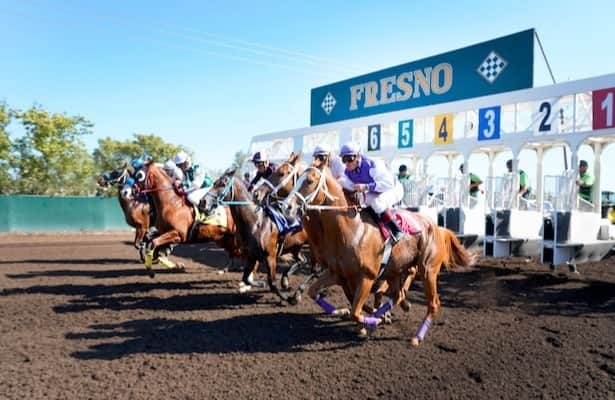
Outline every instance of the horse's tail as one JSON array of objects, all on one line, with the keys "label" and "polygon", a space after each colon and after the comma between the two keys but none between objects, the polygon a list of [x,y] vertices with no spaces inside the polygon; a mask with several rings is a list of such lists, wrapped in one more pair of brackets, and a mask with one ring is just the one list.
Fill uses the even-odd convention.
[{"label": "horse's tail", "polygon": [[439,227],[444,237],[444,241],[447,252],[444,262],[445,269],[449,269],[459,267],[467,267],[476,263],[476,256],[470,253],[458,240],[454,232],[448,229]]}]

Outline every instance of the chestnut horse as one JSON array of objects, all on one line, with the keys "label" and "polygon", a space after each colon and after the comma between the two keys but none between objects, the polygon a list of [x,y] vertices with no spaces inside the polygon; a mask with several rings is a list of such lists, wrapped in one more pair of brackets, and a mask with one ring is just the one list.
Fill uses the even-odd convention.
[{"label": "chestnut horse", "polygon": [[281,236],[277,226],[261,207],[252,202],[251,196],[243,183],[234,177],[235,171],[231,170],[216,180],[204,200],[208,209],[220,204],[229,205],[237,228],[237,237],[242,253],[248,260],[248,264],[243,273],[242,282],[242,291],[249,290],[254,284],[251,277],[261,263],[267,270],[268,283],[270,290],[283,300],[294,304],[300,299],[296,292],[290,297],[283,293],[276,285],[277,257],[282,254],[292,254],[294,261],[293,266],[284,273],[282,286],[286,286],[285,279],[289,271],[294,269],[296,265],[306,263],[301,254],[301,248],[307,241],[307,236],[304,229]]},{"label": "chestnut horse", "polygon": [[174,244],[193,242],[208,242],[213,241],[226,250],[232,258],[239,255],[235,240],[235,234],[236,228],[229,209],[225,208],[227,223],[226,227],[210,224],[195,224],[195,210],[193,206],[188,204],[184,196],[179,194],[171,178],[153,162],[149,162],[142,169],[134,174],[142,193],[147,193],[151,198],[157,213],[156,227],[159,235],[151,240],[146,258],[146,265],[152,275],[151,266],[153,261],[160,258],[163,263],[168,266],[159,254],[160,250]]},{"label": "chestnut horse", "polygon": [[[342,286],[347,297],[352,298],[351,318],[356,322],[373,328],[382,321],[381,316],[393,306],[401,303],[405,297],[401,282],[405,276],[410,275],[404,287],[409,285],[417,269],[422,281],[428,305],[428,310],[418,331],[410,342],[416,347],[422,340],[440,308],[440,303],[437,291],[437,277],[442,264],[447,268],[472,265],[475,261],[473,256],[461,245],[452,231],[439,227],[428,219],[414,214],[423,226],[420,233],[405,236],[403,240],[393,245],[388,262],[381,271],[381,265],[386,249],[386,242],[374,220],[368,212],[361,212],[347,201],[341,186],[332,176],[327,166],[320,168],[310,167],[300,176],[293,190],[284,202],[291,214],[302,215],[311,242],[315,244],[320,255],[319,260],[326,267],[323,273],[311,286],[308,293],[327,313],[333,313],[337,310],[320,296],[320,290],[336,284]],[[392,290],[392,299],[377,310],[373,316],[362,316],[362,309],[380,272]]]},{"label": "chestnut horse", "polygon": [[[150,226],[150,206],[147,201],[143,201],[128,193],[118,190],[118,200],[122,209],[127,224],[135,228],[135,236],[133,244],[135,248],[139,249],[142,242]],[[99,186],[106,188],[110,186],[122,186],[126,180],[130,175],[125,165],[111,172],[101,174],[98,179]]]}]

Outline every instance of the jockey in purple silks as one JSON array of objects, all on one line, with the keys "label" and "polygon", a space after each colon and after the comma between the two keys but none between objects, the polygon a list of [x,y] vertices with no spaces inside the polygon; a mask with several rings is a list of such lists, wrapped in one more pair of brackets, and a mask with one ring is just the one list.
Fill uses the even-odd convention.
[{"label": "jockey in purple silks", "polygon": [[339,180],[342,186],[348,190],[365,193],[365,203],[371,207],[390,231],[395,242],[401,240],[404,235],[389,209],[403,198],[403,188],[397,183],[393,174],[382,161],[370,159],[361,154],[360,147],[356,142],[348,142],[341,147],[339,155],[346,167],[345,171]]},{"label": "jockey in purple silks", "polygon": [[257,173],[251,181],[248,190],[251,191],[255,184],[262,178],[268,179],[275,170],[275,165],[269,162],[267,155],[264,151],[258,151],[252,156],[252,161],[257,169]]}]

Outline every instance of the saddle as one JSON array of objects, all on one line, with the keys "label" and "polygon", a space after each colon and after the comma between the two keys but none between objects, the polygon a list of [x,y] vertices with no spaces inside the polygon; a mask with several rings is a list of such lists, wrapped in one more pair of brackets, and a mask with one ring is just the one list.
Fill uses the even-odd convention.
[{"label": "saddle", "polygon": [[[415,235],[422,232],[424,227],[423,224],[419,218],[417,218],[416,213],[401,209],[393,209],[391,212],[395,220],[402,231],[408,235]],[[380,231],[384,239],[387,240],[390,238],[391,234],[389,230],[381,220],[374,210],[370,207],[366,208],[372,217],[377,223]]]}]

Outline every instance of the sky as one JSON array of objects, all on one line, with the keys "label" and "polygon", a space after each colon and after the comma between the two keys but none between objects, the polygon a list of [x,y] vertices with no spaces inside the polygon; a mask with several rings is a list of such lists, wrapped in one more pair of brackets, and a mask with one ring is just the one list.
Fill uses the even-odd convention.
[{"label": "sky", "polygon": [[[0,0],[0,36],[3,40],[0,67],[0,101],[5,100],[10,107],[23,109],[38,104],[53,112],[81,115],[94,123],[93,134],[85,138],[89,150],[95,149],[99,138],[130,139],[134,133],[153,133],[169,142],[191,148],[200,164],[219,171],[230,165],[236,151],[247,151],[253,135],[309,126],[310,89],[319,86],[427,57],[534,27],[541,40],[557,82],[586,78],[615,72],[615,53],[613,49],[615,4],[612,0],[582,1],[442,1],[429,3],[412,1],[230,1],[102,1]],[[536,52],[534,87],[552,84],[543,60]],[[615,155],[615,150],[607,148],[607,154]]]}]

